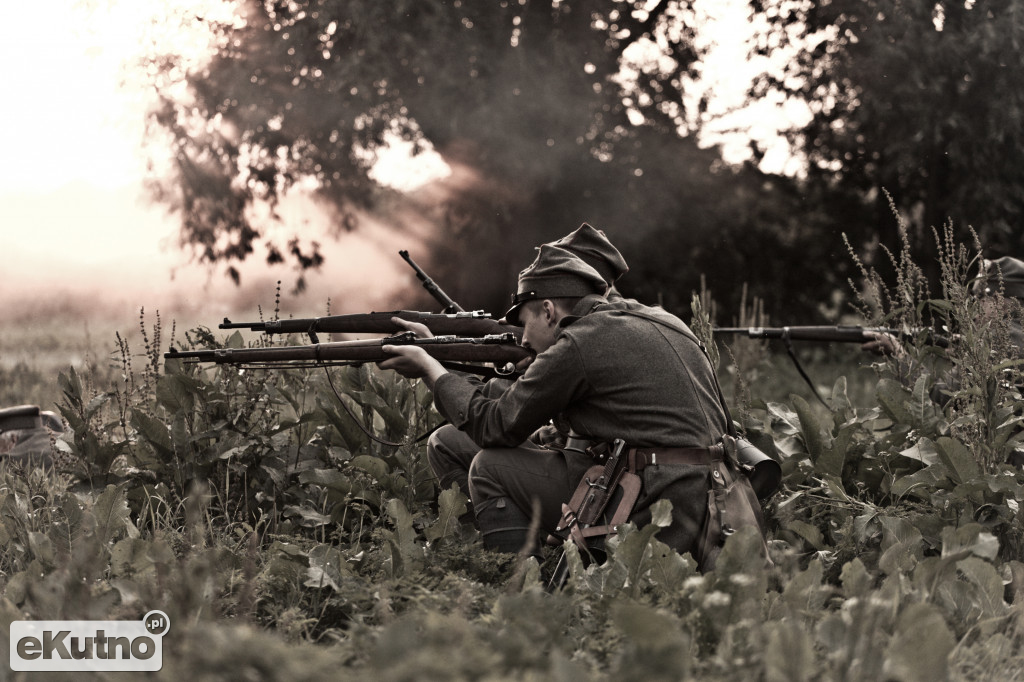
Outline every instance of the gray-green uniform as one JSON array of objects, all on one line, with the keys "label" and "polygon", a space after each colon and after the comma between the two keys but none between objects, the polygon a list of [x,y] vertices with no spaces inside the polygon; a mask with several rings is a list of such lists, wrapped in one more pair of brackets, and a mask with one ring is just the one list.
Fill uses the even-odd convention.
[{"label": "gray-green uniform", "polygon": [[[438,478],[440,487],[445,490],[455,484],[469,497],[468,473],[471,462],[481,447],[464,432],[449,424],[443,426],[433,433],[428,441],[427,456],[432,470]],[[618,300],[622,298],[614,288],[614,284],[630,269],[619,251],[608,239],[604,232],[584,222],[578,229],[549,244],[565,249],[596,270],[607,286],[606,297],[610,300]],[[545,424],[528,438],[528,442],[538,446],[564,444],[568,429],[561,425]],[[483,394],[488,397],[499,397],[513,383],[509,379],[493,379],[480,383]],[[468,376],[469,381],[480,381],[474,377]]]},{"label": "gray-green uniform", "polygon": [[[524,301],[567,296],[564,284],[571,279],[592,289],[580,299],[562,325],[554,345],[538,355],[522,377],[498,397],[489,397],[466,378],[451,373],[440,377],[434,385],[435,402],[440,412],[484,449],[473,459],[469,474],[469,489],[485,543],[497,549],[511,549],[527,540],[525,526],[535,505],[539,508],[542,531],[553,532],[566,502],[592,460],[579,453],[521,445],[533,431],[554,418],[565,422],[582,438],[601,443],[621,438],[631,447],[678,447],[705,448],[718,443],[728,426],[711,365],[684,323],[664,310],[621,299],[611,302],[602,297],[604,281],[595,270],[562,249],[544,245],[535,262],[520,275],[517,306],[508,314],[511,321]],[[660,539],[681,552],[693,550],[706,513],[711,469],[702,464],[662,464],[643,469],[643,487],[632,520],[643,525],[648,519],[646,510],[653,501],[666,497],[673,502],[673,524],[659,532]]]}]

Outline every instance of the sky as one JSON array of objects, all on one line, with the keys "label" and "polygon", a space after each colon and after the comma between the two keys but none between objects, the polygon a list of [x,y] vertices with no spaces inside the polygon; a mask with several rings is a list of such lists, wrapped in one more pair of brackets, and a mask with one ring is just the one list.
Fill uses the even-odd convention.
[{"label": "sky", "polygon": [[[132,317],[140,307],[169,309],[211,322],[241,306],[255,312],[254,295],[265,306],[273,300],[275,278],[289,279],[291,272],[242,278],[257,290],[244,300],[219,270],[188,263],[188,255],[176,247],[177,222],[162,209],[148,203],[143,186],[145,160],[141,146],[148,93],[126,68],[151,40],[173,40],[185,50],[201,51],[202,40],[178,29],[156,29],[149,19],[174,10],[208,10],[209,0],[52,0],[45,15],[26,13],[46,22],[45,35],[35,26],[10,21],[0,24],[1,92],[0,125],[6,133],[0,171],[0,251],[4,256],[4,275],[0,280],[0,319],[46,309],[39,301],[53,295],[79,307],[103,302],[90,313]],[[704,0],[698,6],[716,29],[707,36],[716,45],[707,65],[707,87],[713,89],[712,111],[724,112],[739,104],[749,79],[761,65],[748,61],[744,44],[746,0]],[[391,272],[378,273],[371,264],[405,246],[387,239],[370,239],[346,234],[346,282],[360,282],[371,276],[399,287],[408,285],[411,274],[396,256]],[[764,111],[725,116],[709,130],[708,142],[721,142],[727,160],[742,159],[749,136],[770,143],[775,133]],[[414,162],[398,150],[378,167],[379,176],[407,183],[444,175],[444,165],[426,154]],[[297,316],[323,313],[307,310],[314,300],[319,308],[340,289],[336,275],[324,273],[310,278],[311,287],[302,300],[294,299]],[[366,293],[342,286],[347,306],[376,304]],[[785,150],[775,146],[766,162],[782,169],[786,161]],[[745,126],[748,135],[716,137],[714,131]],[[305,206],[284,207],[297,220],[308,220]]]}]

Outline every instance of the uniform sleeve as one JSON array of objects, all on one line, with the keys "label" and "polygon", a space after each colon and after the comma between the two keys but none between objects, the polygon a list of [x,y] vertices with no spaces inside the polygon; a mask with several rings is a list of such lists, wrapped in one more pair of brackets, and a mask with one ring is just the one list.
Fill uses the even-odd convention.
[{"label": "uniform sleeve", "polygon": [[546,423],[571,403],[586,395],[588,385],[578,349],[571,339],[564,334],[552,347],[539,355],[522,376],[500,395],[488,397],[481,389],[455,374],[444,374],[434,384],[434,397],[437,408],[456,427],[465,432],[481,447],[512,447],[521,444],[538,428]]}]

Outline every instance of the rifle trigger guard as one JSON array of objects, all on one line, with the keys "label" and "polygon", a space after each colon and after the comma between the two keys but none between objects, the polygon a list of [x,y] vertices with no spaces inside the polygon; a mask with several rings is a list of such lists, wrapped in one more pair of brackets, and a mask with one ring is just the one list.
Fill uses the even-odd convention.
[{"label": "rifle trigger guard", "polygon": [[510,362],[506,362],[505,364],[499,367],[495,367],[495,371],[498,375],[502,376],[506,376],[511,375],[515,373],[516,369],[514,364]]}]

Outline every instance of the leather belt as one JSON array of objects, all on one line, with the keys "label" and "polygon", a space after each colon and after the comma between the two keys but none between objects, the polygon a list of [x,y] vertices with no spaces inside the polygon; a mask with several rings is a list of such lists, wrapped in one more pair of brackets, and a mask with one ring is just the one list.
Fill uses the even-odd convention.
[{"label": "leather belt", "polygon": [[720,443],[707,448],[682,448],[678,447],[664,448],[653,447],[645,448],[632,448],[628,450],[627,463],[629,470],[639,472],[648,466],[680,464],[695,465],[709,465],[724,458],[724,448]]}]

